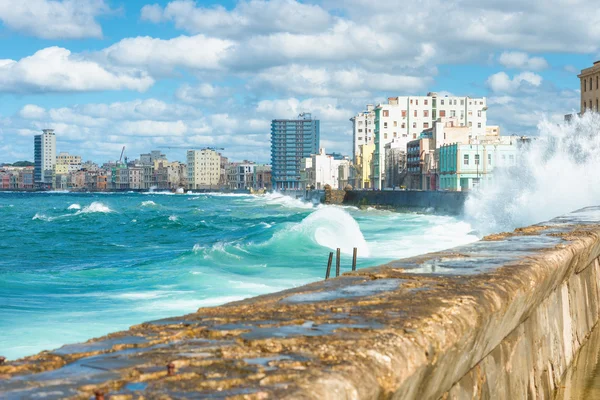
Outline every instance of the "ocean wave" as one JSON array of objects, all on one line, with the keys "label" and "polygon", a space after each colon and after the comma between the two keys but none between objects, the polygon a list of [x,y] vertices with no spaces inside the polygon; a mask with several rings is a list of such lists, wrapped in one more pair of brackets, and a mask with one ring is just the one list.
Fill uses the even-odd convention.
[{"label": "ocean wave", "polygon": [[278,205],[284,207],[290,208],[311,209],[316,207],[312,203],[308,202],[288,196],[282,194],[277,192],[269,193],[261,196],[253,196],[257,199],[261,200],[265,202],[269,205]]},{"label": "ocean wave", "polygon": [[79,204],[75,203],[73,204],[72,204],[66,209],[71,210],[80,210],[81,208],[81,206]]},{"label": "ocean wave", "polygon": [[170,221],[173,221],[174,222],[178,220],[178,217],[176,215],[172,215],[168,217],[169,222]]},{"label": "ocean wave", "polygon": [[141,204],[142,207],[156,206],[157,204],[153,201],[149,200],[147,201],[143,201]]},{"label": "ocean wave", "polygon": [[74,215],[93,213],[109,213],[113,212],[113,210],[103,203],[99,202],[92,202],[90,205],[85,207],[79,211],[77,211]]}]

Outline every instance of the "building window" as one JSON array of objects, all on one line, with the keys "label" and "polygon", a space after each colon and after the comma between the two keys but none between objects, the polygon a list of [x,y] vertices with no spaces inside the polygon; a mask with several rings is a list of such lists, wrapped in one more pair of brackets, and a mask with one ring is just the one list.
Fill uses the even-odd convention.
[{"label": "building window", "polygon": [[425,129],[429,128],[429,124],[430,123],[426,122],[423,124],[423,128]]},{"label": "building window", "polygon": [[444,99],[441,99],[440,104],[443,105],[444,105]]},{"label": "building window", "polygon": [[388,117],[389,115],[389,110],[383,110],[383,117]]},{"label": "building window", "polygon": [[469,123],[469,125],[467,126],[472,127],[472,121],[469,121],[468,125]]},{"label": "building window", "polygon": [[417,126],[416,122],[413,122],[413,128],[416,128]]},{"label": "building window", "polygon": [[397,132],[393,132],[393,137],[396,138],[397,136]]},{"label": "building window", "polygon": [[384,139],[387,139],[387,133],[384,133]]},{"label": "building window", "polygon": [[597,97],[596,102],[596,110],[598,113],[599,109],[599,101]]},{"label": "building window", "polygon": [[590,83],[589,87],[590,85],[590,90],[592,90],[593,86],[593,81],[591,77],[590,78]]},{"label": "building window", "polygon": [[445,110],[440,110],[440,117],[445,117]]},{"label": "building window", "polygon": [[479,154],[476,154],[474,158],[475,164],[475,165],[479,165],[480,161],[480,157]]},{"label": "building window", "polygon": [[401,114],[403,118],[406,118],[407,112],[406,110],[402,110]]},{"label": "building window", "polygon": [[590,99],[589,104],[589,109],[592,110],[592,102]]},{"label": "building window", "polygon": [[454,110],[450,110],[450,117],[455,117],[456,115],[456,111]]},{"label": "building window", "polygon": [[416,105],[420,104],[418,103],[418,99],[415,99],[415,105]]},{"label": "building window", "polygon": [[465,154],[463,158],[464,161],[463,162],[464,165],[469,165],[469,155],[467,154]]},{"label": "building window", "polygon": [[413,99],[410,99],[410,104],[413,104]]},{"label": "building window", "polygon": [[387,122],[384,122],[384,128],[387,128],[388,126]]},{"label": "building window", "polygon": [[405,129],[406,128],[406,124],[404,122],[401,124],[401,128]]},{"label": "building window", "polygon": [[464,99],[461,99],[460,104],[463,105],[464,105]]},{"label": "building window", "polygon": [[394,121],[393,124],[394,127],[397,127],[397,121]]},{"label": "building window", "polygon": [[482,126],[481,122],[478,123],[478,128],[481,128]]},{"label": "building window", "polygon": [[424,105],[428,105],[428,99],[424,99]]},{"label": "building window", "polygon": [[428,110],[424,110],[423,112],[423,116],[425,117],[429,117],[429,112]]},{"label": "building window", "polygon": [[454,101],[454,105],[457,105],[457,101],[456,98]]},{"label": "building window", "polygon": [[417,115],[417,110],[414,110],[414,117],[417,117],[418,113]]},{"label": "building window", "polygon": [[490,154],[488,154],[488,165],[491,166],[492,164],[492,155]]},{"label": "building window", "polygon": [[583,82],[583,91],[586,92],[587,90],[587,79],[584,79]]}]

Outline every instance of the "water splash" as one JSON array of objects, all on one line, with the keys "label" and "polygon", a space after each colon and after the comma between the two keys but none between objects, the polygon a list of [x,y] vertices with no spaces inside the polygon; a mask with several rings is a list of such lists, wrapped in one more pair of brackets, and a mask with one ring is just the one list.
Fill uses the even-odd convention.
[{"label": "water splash", "polygon": [[103,203],[99,202],[92,202],[90,205],[85,207],[79,211],[75,213],[76,215],[80,214],[95,213],[108,213],[113,212],[113,210]]},{"label": "water splash", "polygon": [[154,201],[148,200],[150,201],[143,201],[141,204],[142,207],[156,206],[157,205]]},{"label": "water splash", "polygon": [[79,204],[75,203],[73,204],[72,204],[66,209],[71,210],[80,210],[81,208],[81,206]]},{"label": "water splash", "polygon": [[529,145],[521,148],[517,158],[517,166],[509,170],[497,171],[491,184],[474,192],[469,196],[465,205],[465,217],[481,234],[502,231],[545,221],[554,217],[588,206],[600,204],[600,128],[600,115],[596,113],[587,113],[582,117],[574,117],[573,121],[557,124],[544,119],[538,124],[539,137]]}]

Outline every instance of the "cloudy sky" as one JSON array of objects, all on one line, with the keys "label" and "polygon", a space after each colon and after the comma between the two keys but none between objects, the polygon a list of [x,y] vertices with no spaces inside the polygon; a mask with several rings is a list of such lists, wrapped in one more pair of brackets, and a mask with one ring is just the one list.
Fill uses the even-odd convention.
[{"label": "cloudy sky", "polygon": [[170,159],[184,159],[184,147],[223,146],[226,157],[269,161],[269,125],[272,118],[291,118],[306,110],[321,119],[322,145],[329,151],[351,152],[351,117],[368,103],[383,102],[388,96],[425,94],[429,91],[488,97],[488,123],[501,125],[504,134],[533,134],[542,117],[557,119],[579,107],[578,71],[600,58],[600,7],[591,7],[589,0],[468,0],[376,1],[368,0],[320,1],[270,0],[221,1],[179,0],[151,2],[133,0],[0,0],[0,163],[33,158],[33,136],[43,128],[56,129],[58,150],[71,152],[98,162],[117,158],[124,144],[129,158],[162,146]]}]

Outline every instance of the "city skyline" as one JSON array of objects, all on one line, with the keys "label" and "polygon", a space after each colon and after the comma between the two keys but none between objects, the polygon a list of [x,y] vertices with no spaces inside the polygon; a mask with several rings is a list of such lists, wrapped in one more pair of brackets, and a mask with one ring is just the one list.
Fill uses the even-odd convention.
[{"label": "city skyline", "polygon": [[[575,75],[598,58],[599,45],[586,3],[550,6],[546,3],[527,4],[529,18],[536,16],[536,32],[530,31],[531,20],[519,15],[521,5],[489,2],[445,4],[436,1],[420,6],[396,2],[378,8],[361,1],[344,2],[343,8],[331,1],[303,3],[290,0],[231,2],[221,5],[200,1],[121,2],[108,0],[58,1],[37,0],[15,5],[0,4],[0,148],[5,163],[31,158],[31,140],[44,128],[54,129],[61,139],[56,148],[97,162],[117,158],[124,144],[129,154],[140,154],[146,149],[173,146],[204,147],[225,147],[229,158],[269,162],[270,121],[274,118],[293,118],[301,112],[309,112],[322,121],[322,147],[352,155],[352,125],[348,120],[368,104],[384,103],[389,96],[424,95],[428,92],[487,98],[490,109],[487,123],[500,125],[506,134],[536,134],[536,126],[544,113],[552,120],[579,109],[579,82]],[[402,26],[389,22],[409,13],[415,17]],[[169,151],[172,159],[186,160],[185,149]],[[480,17],[469,20],[470,8]]]}]

